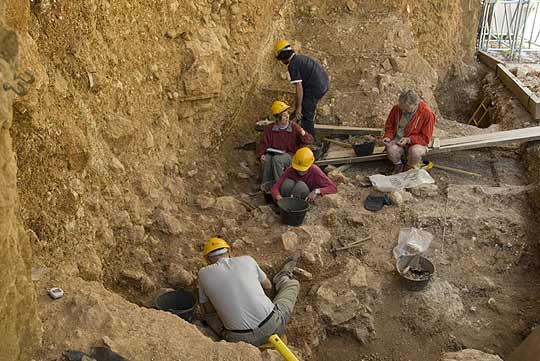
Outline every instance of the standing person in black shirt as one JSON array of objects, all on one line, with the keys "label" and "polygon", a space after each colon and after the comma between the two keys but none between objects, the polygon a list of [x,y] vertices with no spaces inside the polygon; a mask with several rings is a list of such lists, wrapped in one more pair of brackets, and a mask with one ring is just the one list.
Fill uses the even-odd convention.
[{"label": "standing person in black shirt", "polygon": [[320,63],[310,57],[304,55],[296,54],[289,43],[284,40],[279,40],[275,45],[275,55],[277,59],[287,65],[291,80],[296,89],[296,107],[294,115],[296,119],[308,133],[315,137],[315,131],[314,127],[316,108],[319,101],[327,92],[329,88],[329,79],[327,74]]}]

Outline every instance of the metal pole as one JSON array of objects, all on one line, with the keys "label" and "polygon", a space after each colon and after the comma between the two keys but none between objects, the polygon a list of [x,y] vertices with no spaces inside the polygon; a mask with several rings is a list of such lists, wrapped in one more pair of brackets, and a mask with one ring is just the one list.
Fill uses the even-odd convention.
[{"label": "metal pole", "polygon": [[485,42],[485,38],[487,19],[487,9],[489,5],[488,1],[483,1],[482,10],[482,14],[480,30],[480,36],[478,40],[478,49],[481,50],[486,50],[487,52],[487,46],[484,46]]},{"label": "metal pole", "polygon": [[[523,8],[525,9],[525,15],[521,22],[521,20],[520,20],[520,24],[522,22],[521,38],[519,42],[518,58],[518,62],[521,61],[521,51],[522,49],[525,32],[526,25],[529,13],[529,0],[523,0],[527,2],[523,4]],[[520,18],[521,19],[521,15]]]},{"label": "metal pole", "polygon": [[517,19],[515,23],[513,28],[515,36],[512,40],[510,55],[510,59],[513,60],[515,57],[516,45],[519,29],[519,25],[521,21],[522,5],[523,0],[519,0],[517,10],[518,11],[514,14]]},{"label": "metal pole", "polygon": [[531,33],[529,39],[529,45],[528,47],[530,50],[531,46],[531,42],[533,38],[533,35],[536,24],[537,17],[538,15],[539,4],[537,1],[536,3],[532,5],[535,6],[535,14],[533,20],[532,28],[531,29]]}]

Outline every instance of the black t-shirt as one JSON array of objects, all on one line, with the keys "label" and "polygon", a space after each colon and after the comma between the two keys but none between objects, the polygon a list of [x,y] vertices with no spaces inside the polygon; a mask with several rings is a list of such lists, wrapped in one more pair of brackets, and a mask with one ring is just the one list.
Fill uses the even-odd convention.
[{"label": "black t-shirt", "polygon": [[302,81],[302,85],[305,92],[317,94],[323,94],[327,92],[329,85],[328,75],[320,64],[315,60],[308,56],[295,54],[288,64],[288,69],[292,85]]}]

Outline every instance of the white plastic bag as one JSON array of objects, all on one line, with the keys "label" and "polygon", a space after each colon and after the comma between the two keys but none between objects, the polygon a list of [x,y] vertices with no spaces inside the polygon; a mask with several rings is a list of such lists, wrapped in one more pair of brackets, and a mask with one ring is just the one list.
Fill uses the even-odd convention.
[{"label": "white plastic bag", "polygon": [[381,192],[392,192],[401,190],[407,188],[413,188],[425,184],[431,184],[436,182],[434,180],[425,169],[411,169],[409,171],[389,176],[380,175],[380,174],[370,176],[369,178],[375,189]]},{"label": "white plastic bag", "polygon": [[433,239],[433,235],[429,232],[412,227],[401,228],[399,235],[398,244],[393,250],[393,256],[397,261],[400,257],[409,256],[413,256],[420,255],[426,252],[430,245]]}]

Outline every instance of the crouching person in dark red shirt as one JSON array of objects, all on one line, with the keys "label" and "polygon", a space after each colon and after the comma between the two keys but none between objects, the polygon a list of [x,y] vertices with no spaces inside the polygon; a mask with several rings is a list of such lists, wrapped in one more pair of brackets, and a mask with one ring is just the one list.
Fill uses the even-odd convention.
[{"label": "crouching person in dark red shirt", "polygon": [[258,156],[263,165],[262,184],[268,183],[273,184],[283,174],[284,170],[290,166],[292,155],[301,147],[313,143],[313,137],[297,124],[289,119],[289,105],[281,101],[275,101],[272,105],[272,113],[275,118],[275,123],[269,125],[265,128],[264,133],[261,139]]},{"label": "crouching person in dark red shirt", "polygon": [[277,201],[283,197],[294,197],[306,200],[312,203],[319,196],[337,193],[337,188],[334,182],[328,178],[324,172],[314,163],[314,156],[312,150],[306,147],[302,147],[296,152],[292,160],[292,166],[285,171],[272,188],[272,196]]}]

